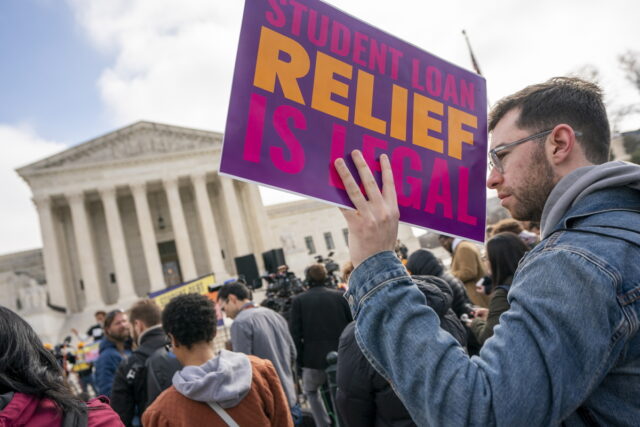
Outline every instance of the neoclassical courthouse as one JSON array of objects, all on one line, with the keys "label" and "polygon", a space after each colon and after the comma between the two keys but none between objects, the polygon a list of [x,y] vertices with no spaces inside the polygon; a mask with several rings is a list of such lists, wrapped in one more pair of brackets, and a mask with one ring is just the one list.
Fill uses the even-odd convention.
[{"label": "neoclassical courthouse", "polygon": [[[18,173],[30,186],[39,218],[43,245],[42,249],[0,256],[0,303],[14,309],[29,321],[44,339],[56,341],[73,326],[83,329],[90,324],[94,310],[115,307],[127,308],[134,300],[150,292],[212,273],[218,282],[237,275],[234,258],[254,254],[260,272],[264,271],[262,252],[282,247],[287,262],[297,274],[314,261],[313,256],[334,251],[336,261],[348,260],[346,225],[338,209],[314,200],[303,200],[264,207],[256,185],[217,174],[223,134],[148,122],[138,122],[18,169]],[[402,226],[400,239],[412,250],[419,246],[409,227]]]}]

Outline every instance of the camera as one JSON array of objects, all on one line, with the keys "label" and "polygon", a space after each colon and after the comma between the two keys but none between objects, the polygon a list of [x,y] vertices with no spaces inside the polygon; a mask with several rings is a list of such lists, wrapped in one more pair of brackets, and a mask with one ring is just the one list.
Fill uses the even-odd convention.
[{"label": "camera", "polygon": [[271,309],[282,314],[288,321],[292,297],[304,291],[305,289],[302,282],[294,273],[289,271],[287,265],[279,266],[277,273],[268,274],[260,277],[267,282],[266,297],[260,305]]}]

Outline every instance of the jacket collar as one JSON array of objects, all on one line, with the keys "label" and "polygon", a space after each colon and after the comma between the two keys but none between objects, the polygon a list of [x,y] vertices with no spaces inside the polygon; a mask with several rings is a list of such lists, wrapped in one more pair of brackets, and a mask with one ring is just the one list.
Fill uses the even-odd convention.
[{"label": "jacket collar", "polygon": [[[578,203],[571,207],[554,227],[549,235],[560,229],[569,228],[572,223],[579,219],[601,213],[618,211],[619,212],[629,211],[640,213],[640,192],[629,187],[618,187],[597,191],[586,196]],[[615,223],[610,225],[615,227]]]},{"label": "jacket collar", "polygon": [[138,338],[138,345],[143,345],[143,343],[149,339],[151,339],[156,336],[160,335],[164,335],[164,333],[161,328],[162,328],[162,324],[157,324],[159,325],[155,325],[148,328],[144,331],[142,333]]}]

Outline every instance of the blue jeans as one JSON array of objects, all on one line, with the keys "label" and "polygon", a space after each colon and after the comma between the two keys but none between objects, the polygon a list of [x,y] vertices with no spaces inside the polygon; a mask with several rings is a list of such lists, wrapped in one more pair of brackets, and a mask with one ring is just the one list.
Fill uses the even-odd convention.
[{"label": "blue jeans", "polygon": [[300,425],[302,421],[302,411],[300,406],[297,402],[295,405],[291,407],[291,413],[294,425]]}]

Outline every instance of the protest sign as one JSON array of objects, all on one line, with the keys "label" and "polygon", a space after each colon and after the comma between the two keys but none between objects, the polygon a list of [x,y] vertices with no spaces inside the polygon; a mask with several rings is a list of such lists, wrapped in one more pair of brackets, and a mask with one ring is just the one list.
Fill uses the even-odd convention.
[{"label": "protest sign", "polygon": [[88,363],[90,363],[94,362],[98,359],[99,355],[100,340],[96,342],[91,344],[85,345],[83,350],[84,354],[84,361]]},{"label": "protest sign", "polygon": [[222,285],[215,285],[215,274],[210,274],[194,280],[148,294],[149,298],[153,299],[158,305],[162,309],[176,296],[184,294],[196,293],[207,296],[210,299],[216,303],[217,326],[223,326],[224,323],[222,313],[216,302],[218,291]]},{"label": "protest sign", "polygon": [[209,294],[209,287],[215,285],[215,277],[212,273],[194,280],[186,282],[161,290],[147,294],[149,298],[154,300],[162,310],[175,296],[185,294],[196,293],[208,296]]},{"label": "protest sign", "polygon": [[[380,183],[379,157],[383,152],[389,155],[394,173],[402,222],[478,241],[484,240],[486,197],[485,189],[487,140],[486,88],[484,79],[475,73],[462,69],[317,0],[246,0],[220,166],[221,173],[345,206],[352,206],[333,164],[335,158],[347,156],[353,149],[360,149]],[[347,162],[354,173],[355,169],[348,157]]]}]

